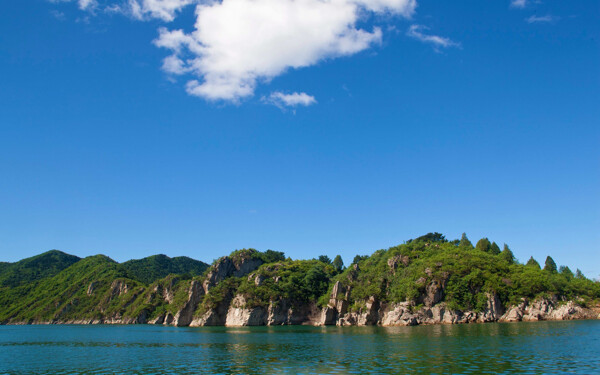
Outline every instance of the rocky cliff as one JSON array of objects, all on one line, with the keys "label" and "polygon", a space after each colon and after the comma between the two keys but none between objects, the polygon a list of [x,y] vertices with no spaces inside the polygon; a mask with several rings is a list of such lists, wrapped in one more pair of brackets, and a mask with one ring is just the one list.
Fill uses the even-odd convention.
[{"label": "rocky cliff", "polygon": [[[535,262],[525,265],[517,263],[508,249],[499,254],[429,236],[426,240],[412,240],[400,246],[378,251],[367,257],[357,257],[347,269],[326,259],[292,260],[275,251],[258,252],[252,249],[239,250],[217,260],[202,275],[172,274],[146,285],[139,279],[131,279],[132,272],[106,257],[96,256],[69,263],[60,262],[62,269],[27,284],[0,284],[0,324],[156,324],[178,326],[194,326],[321,325],[349,326],[356,325],[406,326],[424,324],[449,324],[551,320],[600,319],[600,283],[586,278],[579,272],[573,274],[567,267],[541,269]],[[152,275],[163,272],[155,267],[159,262],[152,262]],[[139,274],[142,267],[135,263],[135,274]],[[19,269],[30,266],[31,262],[22,262]]]}]

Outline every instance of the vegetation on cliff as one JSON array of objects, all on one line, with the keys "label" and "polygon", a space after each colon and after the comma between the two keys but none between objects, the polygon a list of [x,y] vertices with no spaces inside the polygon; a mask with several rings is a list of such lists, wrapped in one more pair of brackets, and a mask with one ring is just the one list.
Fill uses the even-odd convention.
[{"label": "vegetation on cliff", "polygon": [[525,264],[518,263],[508,245],[501,247],[485,237],[473,245],[464,233],[460,239],[450,241],[438,233],[431,233],[385,250],[379,250],[368,256],[357,255],[346,269],[340,256],[335,256],[333,262],[327,255],[311,260],[291,260],[281,252],[270,250],[262,252],[251,249],[238,250],[226,257],[219,258],[211,265],[185,257],[171,258],[159,255],[120,264],[105,256],[99,255],[82,259],[55,250],[14,263],[0,263],[0,323],[31,322],[109,321],[129,322],[171,321],[184,313],[197,318],[220,307],[226,308],[234,296],[242,296],[246,308],[265,307],[282,303],[286,306],[327,305],[335,289],[337,301],[344,301],[353,312],[362,309],[369,300],[387,303],[409,302],[415,306],[444,302],[449,309],[478,311],[485,308],[489,295],[495,295],[504,306],[515,305],[525,298],[551,297],[560,300],[576,300],[583,305],[597,302],[600,297],[600,283],[588,279],[578,270],[574,273],[567,267],[558,267],[552,258],[548,257],[543,268],[532,258]]}]

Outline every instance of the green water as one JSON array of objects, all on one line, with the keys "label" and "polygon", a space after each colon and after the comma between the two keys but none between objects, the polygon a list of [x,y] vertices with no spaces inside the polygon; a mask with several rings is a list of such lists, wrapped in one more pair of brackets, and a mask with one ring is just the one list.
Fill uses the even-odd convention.
[{"label": "green water", "polygon": [[277,373],[402,373],[473,374],[524,373],[531,374],[554,373],[600,374],[600,321],[581,321],[577,322],[552,322],[380,328],[376,327],[318,327],[298,326],[231,328],[219,327],[181,328],[154,326],[0,326],[0,373],[19,374],[143,374],[250,373],[254,374]]}]

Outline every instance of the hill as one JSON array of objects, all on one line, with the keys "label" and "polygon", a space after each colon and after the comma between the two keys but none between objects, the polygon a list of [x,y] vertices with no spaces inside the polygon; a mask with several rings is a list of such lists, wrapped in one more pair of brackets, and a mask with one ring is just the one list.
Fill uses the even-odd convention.
[{"label": "hill", "polygon": [[[587,279],[578,269],[574,274],[568,267],[558,267],[549,256],[542,267],[532,258],[525,264],[517,262],[508,246],[500,247],[486,238],[479,240],[475,246],[465,237],[450,242],[440,233],[431,233],[400,245],[376,251],[370,256],[357,256],[346,269],[340,257],[323,256],[310,260],[293,260],[276,251],[237,250],[210,265],[185,257],[170,258],[164,255],[157,255],[120,264],[102,255],[82,259],[55,251],[0,267],[0,323],[147,323],[183,326],[228,325],[329,324],[346,325],[401,325],[503,321],[598,318],[600,311],[600,283]],[[26,270],[22,275],[15,275],[16,270]]]},{"label": "hill", "polygon": [[131,260],[121,264],[126,271],[128,276],[145,284],[149,284],[165,277],[170,274],[188,274],[191,276],[201,275],[209,266],[208,264],[185,256],[171,258],[163,254],[159,254],[137,260]]},{"label": "hill", "polygon": [[75,263],[81,259],[79,257],[67,254],[57,250],[51,250],[36,256],[24,259],[15,263],[2,263],[0,266],[0,285],[4,286],[13,287],[32,282],[55,275]]}]

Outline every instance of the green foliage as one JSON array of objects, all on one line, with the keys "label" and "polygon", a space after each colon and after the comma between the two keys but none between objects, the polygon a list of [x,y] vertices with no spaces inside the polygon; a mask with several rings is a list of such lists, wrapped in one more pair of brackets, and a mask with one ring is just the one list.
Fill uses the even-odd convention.
[{"label": "green foliage", "polygon": [[[286,261],[274,264],[264,264],[248,278],[243,280],[237,292],[244,295],[249,306],[267,305],[272,301],[286,299],[298,304],[316,300],[327,291],[332,278],[336,273],[333,266],[317,260],[286,260]],[[257,277],[260,282],[256,283]]]},{"label": "green foliage", "polygon": [[333,266],[337,273],[338,273],[342,272],[344,268],[344,264],[342,259],[340,255],[337,255],[334,259],[332,263]]},{"label": "green foliage", "polygon": [[122,263],[122,267],[126,270],[128,277],[146,284],[150,284],[153,282],[163,278],[170,274],[186,274],[190,277],[200,275],[209,267],[206,263],[186,257],[177,257],[171,258],[163,254],[159,254],[137,260],[132,260]]},{"label": "green foliage", "polygon": [[493,241],[490,248],[490,252],[494,255],[497,255],[501,253],[499,246],[494,242]]},{"label": "green foliage", "polygon": [[471,242],[467,237],[466,233],[463,233],[460,240],[459,245],[460,246],[466,248],[473,248],[473,246]]},{"label": "green foliage", "polygon": [[549,256],[548,256],[545,261],[545,263],[544,270],[555,273],[557,272],[557,266],[554,260]]},{"label": "green foliage", "polygon": [[331,264],[332,262],[330,258],[326,255],[320,255],[318,258],[319,261],[324,263],[327,264]]},{"label": "green foliage", "polygon": [[[250,259],[261,259],[262,266],[242,278],[230,277],[220,281],[203,297],[195,314],[199,315],[211,309],[225,307],[234,296],[240,294],[245,297],[247,307],[266,306],[284,301],[298,306],[308,303],[327,304],[335,282],[340,282],[343,290],[336,297],[346,299],[354,312],[363,309],[369,299],[373,297],[384,303],[410,301],[416,306],[425,303],[426,290],[439,286],[442,290],[441,297],[450,309],[484,310],[490,293],[496,295],[504,305],[517,303],[524,297],[535,298],[543,295],[594,303],[600,298],[600,283],[587,279],[579,269],[575,273],[563,266],[557,271],[555,262],[548,256],[543,271],[533,257],[524,265],[517,263],[508,245],[498,254],[495,244],[480,240],[474,249],[464,234],[461,241],[448,242],[439,233],[430,233],[401,245],[376,251],[370,256],[356,256],[352,262],[360,266],[344,268],[341,256],[337,255],[332,263],[326,255],[318,260],[286,260],[283,253],[271,250],[260,252],[254,249],[235,250],[230,256],[235,265]],[[82,259],[55,251],[13,263],[0,263],[0,322],[23,322],[66,321],[112,317],[135,318],[142,314],[150,318],[179,311],[188,301],[191,283],[204,281],[202,265],[188,258],[170,258],[160,255],[120,264],[102,255]]]},{"label": "green foliage", "polygon": [[504,244],[504,246],[502,252],[501,251],[500,256],[502,259],[510,264],[512,264],[515,262],[515,258],[513,253],[510,249],[507,244]]},{"label": "green foliage", "polygon": [[574,277],[574,275],[570,268],[566,266],[560,266],[559,271],[560,274],[564,276],[567,280],[572,280]]},{"label": "green foliage", "polygon": [[24,259],[15,263],[4,263],[4,265],[0,270],[0,286],[16,287],[23,284],[53,276],[80,260],[80,258],[72,255],[67,254],[57,250],[52,250],[36,256]]},{"label": "green foliage", "polygon": [[353,259],[352,264],[357,264],[361,262],[363,260],[369,258],[369,256],[367,255],[356,255]]},{"label": "green foliage", "polygon": [[527,266],[532,267],[539,269],[541,268],[538,262],[532,257],[530,257],[526,264]]},{"label": "green foliage", "polygon": [[481,251],[487,252],[491,252],[492,248],[492,246],[490,242],[487,238],[483,238],[479,240],[476,245],[475,248]]},{"label": "green foliage", "polygon": [[428,242],[426,243],[437,242],[448,242],[445,237],[445,236],[440,233],[436,232],[431,233],[431,232],[419,237],[415,239],[411,239],[405,242],[408,243],[415,241]]},{"label": "green foliage", "polygon": [[270,250],[266,250],[266,251],[262,253],[261,258],[264,262],[265,263],[273,263],[283,261],[285,260],[285,254],[282,252]]}]

